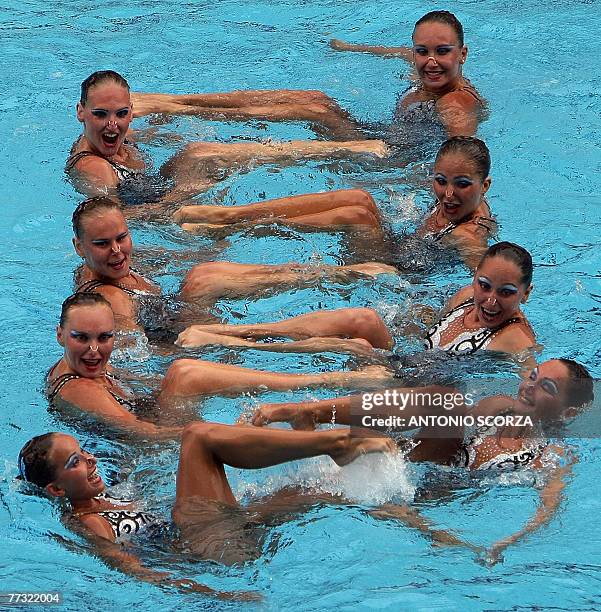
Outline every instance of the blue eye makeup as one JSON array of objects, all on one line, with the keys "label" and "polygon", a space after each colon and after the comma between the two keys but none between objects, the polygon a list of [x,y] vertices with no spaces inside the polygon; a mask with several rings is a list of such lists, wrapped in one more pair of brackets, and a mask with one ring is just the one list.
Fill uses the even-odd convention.
[{"label": "blue eye makeup", "polygon": [[80,453],[73,453],[68,459],[64,466],[64,469],[68,470],[77,466],[82,456]]},{"label": "blue eye makeup", "polygon": [[509,284],[510,285],[505,285],[500,288],[499,291],[502,294],[508,296],[517,294],[518,290],[518,289],[515,285]]},{"label": "blue eye makeup", "polygon": [[553,380],[549,379],[544,379],[541,383],[541,388],[548,393],[553,396],[559,395],[559,390],[557,384]]},{"label": "blue eye makeup", "polygon": [[70,333],[70,336],[75,339],[83,341],[87,341],[87,335],[83,333],[76,330],[72,330]]}]

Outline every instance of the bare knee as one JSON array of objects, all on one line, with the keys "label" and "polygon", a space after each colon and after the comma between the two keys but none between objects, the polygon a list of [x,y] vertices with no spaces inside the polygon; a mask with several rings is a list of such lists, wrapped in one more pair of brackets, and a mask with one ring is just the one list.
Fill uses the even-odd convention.
[{"label": "bare knee", "polygon": [[339,209],[335,209],[332,221],[332,225],[362,225],[372,227],[380,227],[380,220],[374,213],[363,206],[357,205],[352,205],[350,206],[346,206]]},{"label": "bare knee", "polygon": [[181,446],[182,452],[191,447],[197,448],[199,444],[205,445],[209,439],[215,424],[200,421],[196,421],[186,425],[183,430],[181,440]]},{"label": "bare knee", "polygon": [[231,275],[236,268],[236,265],[229,262],[207,262],[198,264],[191,269],[186,276],[183,281],[180,293],[184,297],[194,297],[202,295],[212,295],[216,289],[223,286],[223,282],[225,275]]},{"label": "bare knee", "polygon": [[375,215],[379,217],[379,210],[376,203],[374,199],[369,192],[359,189],[349,190],[350,201],[355,205],[364,207]]},{"label": "bare knee", "polygon": [[171,363],[165,375],[163,382],[163,388],[168,388],[172,389],[175,387],[180,387],[185,380],[189,377],[193,370],[197,369],[199,364],[203,362],[192,359],[178,359]]},{"label": "bare knee", "polygon": [[374,309],[368,308],[354,308],[348,310],[347,314],[349,327],[354,337],[367,339],[375,348],[391,349],[392,345],[392,339],[383,321],[379,315]]}]

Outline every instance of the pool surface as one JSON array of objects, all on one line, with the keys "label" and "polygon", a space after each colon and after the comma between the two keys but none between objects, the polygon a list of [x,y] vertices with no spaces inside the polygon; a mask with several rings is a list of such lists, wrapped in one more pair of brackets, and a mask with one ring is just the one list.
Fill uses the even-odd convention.
[{"label": "pool surface", "polygon": [[[4,92],[0,100],[2,187],[0,302],[3,315],[0,519],[0,591],[62,591],[65,609],[148,610],[255,608],[257,604],[216,602],[198,595],[185,595],[142,583],[104,565],[84,540],[62,525],[59,507],[34,494],[15,481],[17,451],[34,434],[71,427],[49,412],[42,391],[45,371],[61,356],[54,335],[61,301],[70,293],[77,257],[71,247],[70,215],[80,199],[61,172],[69,149],[81,129],[74,115],[80,82],[94,70],[109,68],[122,72],[136,91],[182,92],[280,88],[321,89],[366,123],[390,122],[397,95],[408,87],[409,66],[404,61],[330,50],[329,38],[376,44],[407,44],[416,18],[435,8],[449,8],[462,20],[470,51],[465,73],[488,100],[492,112],[477,134],[489,145],[493,162],[490,203],[500,222],[500,237],[525,246],[535,257],[535,288],[525,310],[543,348],[540,359],[566,355],[582,362],[599,378],[601,295],[601,193],[600,78],[596,71],[599,1],[450,2],[443,7],[415,1],[355,3],[347,0],[250,2],[171,0],[91,3],[77,0],[56,3],[8,0],[0,10]],[[597,489],[600,464],[598,439],[575,440],[579,460],[554,521],[507,550],[503,562],[487,568],[463,548],[433,547],[425,536],[396,522],[374,519],[367,510],[386,501],[418,501],[421,511],[440,529],[451,529],[473,544],[486,545],[519,529],[533,513],[538,498],[529,474],[467,479],[458,484],[452,474],[439,474],[426,497],[423,487],[433,479],[428,469],[404,464],[400,459],[368,457],[339,471],[323,459],[255,472],[229,471],[235,491],[243,502],[293,484],[347,496],[348,505],[317,504],[264,531],[259,560],[232,567],[193,560],[150,542],[139,553],[157,567],[223,590],[256,590],[264,596],[264,609],[339,610],[588,610],[601,608],[600,501]],[[269,166],[233,175],[197,199],[201,202],[241,203],[291,194],[345,187],[368,188],[397,232],[412,230],[430,204],[428,173],[438,141],[407,149],[413,156],[392,169],[337,162],[309,162],[283,168]],[[131,222],[139,257],[167,293],[176,290],[183,271],[210,251],[215,259],[257,263],[304,262],[343,263],[370,247],[336,233],[302,233],[285,227],[243,230],[219,240],[189,236],[174,225]],[[342,286],[331,283],[252,301],[219,301],[214,312],[225,320],[254,322],[347,305],[373,306],[391,324],[417,301],[440,305],[453,290],[470,280],[465,268],[445,260],[436,270]],[[151,490],[150,506],[167,512],[174,490],[175,444],[135,448],[91,434],[89,444],[104,465],[103,474],[129,495]],[[176,116],[170,123],[155,125],[161,138],[144,147],[159,165],[188,140],[316,138],[304,123],[228,123]],[[192,353],[207,359],[290,372],[340,369],[355,366],[349,357],[280,354],[212,348]],[[227,423],[260,402],[256,396],[205,401],[199,415]],[[143,346],[122,355],[119,363],[141,373],[163,372],[170,358],[152,356]],[[327,391],[262,394],[261,401],[327,396]],[[447,364],[456,376],[488,365],[483,361]],[[414,352],[417,345],[399,338],[400,351]],[[148,127],[152,120],[138,120],[133,127]]]}]

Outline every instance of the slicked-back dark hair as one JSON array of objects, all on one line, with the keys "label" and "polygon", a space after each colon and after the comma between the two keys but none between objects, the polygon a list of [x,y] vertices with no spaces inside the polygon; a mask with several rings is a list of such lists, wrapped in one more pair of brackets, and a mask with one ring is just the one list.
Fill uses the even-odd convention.
[{"label": "slicked-back dark hair", "polygon": [[491,165],[491,159],[489,150],[486,144],[481,140],[475,137],[469,136],[455,136],[445,141],[441,146],[436,156],[435,164],[447,154],[458,153],[465,156],[476,165],[477,171],[480,178],[483,182],[489,176]]},{"label": "slicked-back dark hair", "polygon": [[92,87],[107,81],[111,81],[126,88],[129,93],[130,90],[129,85],[126,79],[116,72],[111,70],[103,70],[101,71],[97,71],[93,73],[84,80],[81,85],[81,89],[80,102],[82,106],[85,106],[88,98],[89,91]]},{"label": "slicked-back dark hair", "polygon": [[463,48],[464,42],[464,33],[462,24],[453,13],[443,10],[436,11],[431,11],[420,18],[416,23],[414,29],[414,33],[418,26],[426,23],[435,22],[442,23],[450,26],[455,32],[459,42],[459,46]]},{"label": "slicked-back dark hair", "polygon": [[119,203],[107,196],[97,196],[83,201],[79,204],[73,213],[72,218],[72,225],[74,234],[77,238],[81,238],[83,231],[83,221],[89,216],[98,211],[114,209],[121,210]]},{"label": "slicked-back dark hair", "polygon": [[43,488],[55,480],[56,475],[55,468],[49,461],[49,454],[53,444],[53,439],[57,432],[51,432],[32,438],[24,445],[19,454],[18,460],[20,476],[25,480],[38,486]]},{"label": "slicked-back dark hair", "polygon": [[588,405],[593,401],[594,397],[593,380],[591,375],[587,369],[579,363],[571,359],[564,358],[557,359],[568,369],[570,381],[570,385],[568,390],[570,405],[577,407],[582,407]]},{"label": "slicked-back dark hair", "polygon": [[59,323],[61,327],[65,327],[68,317],[69,311],[74,308],[80,306],[88,306],[103,305],[108,307],[112,311],[110,303],[101,294],[92,292],[81,292],[70,296],[62,303],[60,319]]},{"label": "slicked-back dark hair", "polygon": [[508,242],[500,242],[493,245],[487,249],[478,265],[478,269],[482,265],[485,260],[496,256],[500,256],[507,260],[516,264],[522,272],[521,282],[524,286],[529,287],[532,281],[533,269],[532,257],[528,251],[522,247],[516,244]]}]

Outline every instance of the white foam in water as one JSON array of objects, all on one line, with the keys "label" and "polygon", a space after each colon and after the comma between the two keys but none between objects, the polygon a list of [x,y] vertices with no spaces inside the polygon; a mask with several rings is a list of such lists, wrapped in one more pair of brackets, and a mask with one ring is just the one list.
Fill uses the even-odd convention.
[{"label": "white foam in water", "polygon": [[148,338],[142,333],[131,331],[118,331],[116,334],[116,343],[118,346],[114,350],[111,357],[113,364],[120,361],[127,362],[135,361],[138,362],[146,362],[151,358],[152,354],[148,346]]},{"label": "white foam in water", "polygon": [[324,493],[342,497],[349,502],[371,505],[379,505],[393,500],[400,501],[412,500],[414,496],[415,486],[410,479],[410,468],[401,454],[385,454],[375,453],[360,457],[350,464],[340,468],[332,461],[326,458],[319,458],[299,464],[285,473],[272,476],[258,486],[256,482],[240,482],[236,490],[236,495],[239,499],[245,497],[255,497],[257,493],[268,496],[285,487],[297,487],[317,493]]},{"label": "white foam in water", "polygon": [[394,221],[404,221],[417,223],[422,219],[424,214],[422,209],[416,204],[415,198],[413,193],[400,193],[392,192],[390,195],[391,209],[395,212],[394,217]]}]

